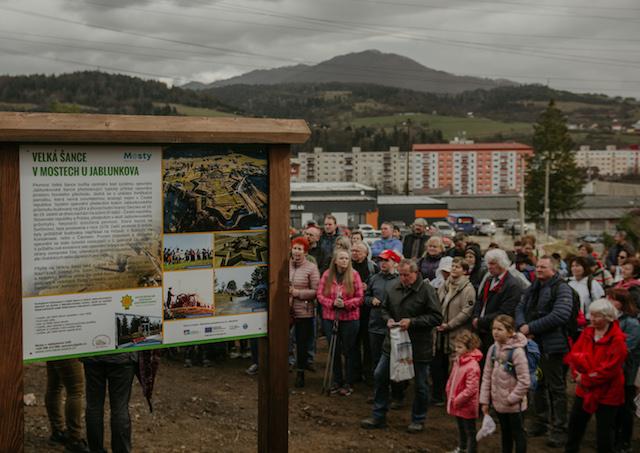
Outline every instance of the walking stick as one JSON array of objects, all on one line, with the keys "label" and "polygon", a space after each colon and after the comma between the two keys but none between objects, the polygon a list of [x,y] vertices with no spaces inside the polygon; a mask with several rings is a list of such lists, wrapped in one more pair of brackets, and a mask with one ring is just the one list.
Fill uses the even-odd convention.
[{"label": "walking stick", "polygon": [[335,359],[335,355],[337,347],[338,336],[339,328],[339,318],[340,310],[336,308],[335,312],[335,318],[332,327],[332,334],[329,346],[329,358],[328,358],[324,374],[323,383],[321,394],[327,393],[327,395],[330,395],[330,391],[333,378],[333,370]]},{"label": "walking stick", "polygon": [[331,339],[329,343],[328,359],[326,363],[323,380],[323,386],[322,384],[321,394],[330,394],[331,383],[333,376],[333,372],[334,358],[336,346],[336,329],[335,327],[338,321],[334,320],[332,331]]}]

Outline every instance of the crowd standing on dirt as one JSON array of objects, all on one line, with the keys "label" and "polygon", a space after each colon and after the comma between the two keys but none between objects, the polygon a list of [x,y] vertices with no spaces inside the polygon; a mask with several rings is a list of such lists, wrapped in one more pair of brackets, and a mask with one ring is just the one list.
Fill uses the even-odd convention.
[{"label": "crowd standing on dirt", "polygon": [[[310,221],[302,231],[292,230],[289,300],[292,320],[291,363],[296,372],[295,387],[305,387],[305,372],[315,371],[315,342],[323,334],[330,345],[328,394],[348,397],[356,391],[370,392],[370,387],[359,383],[373,383],[373,392],[369,394],[370,414],[361,420],[362,429],[386,429],[389,410],[410,409],[412,422],[406,427],[409,433],[423,432],[429,406],[445,406],[459,431],[459,443],[451,452],[476,452],[477,418],[493,417],[499,426],[503,452],[526,452],[529,437],[546,436],[546,446],[571,452],[579,451],[589,419],[595,414],[597,452],[630,453],[636,396],[640,391],[640,320],[640,262],[622,230],[615,233],[615,244],[599,256],[590,244],[579,244],[574,255],[546,254],[540,250],[533,235],[524,235],[508,248],[494,242],[485,250],[460,233],[453,240],[429,234],[427,221],[418,218],[402,241],[390,221],[381,223],[382,237],[368,246],[361,231],[342,231],[334,217],[328,214],[320,225]],[[392,333],[395,329],[407,333],[411,344],[413,398],[407,395],[408,381],[393,381]]]},{"label": "crowd standing on dirt", "polygon": [[[579,452],[589,420],[595,414],[597,452],[631,453],[636,396],[640,393],[640,259],[622,231],[615,232],[615,244],[599,255],[589,243],[579,244],[575,255],[543,254],[532,235],[515,238],[511,248],[492,241],[486,251],[460,233],[453,240],[430,234],[426,220],[417,218],[405,238],[391,222],[382,222],[382,237],[368,246],[361,231],[342,231],[333,215],[326,215],[321,224],[310,222],[300,231],[292,230],[289,269],[290,367],[295,373],[295,388],[305,387],[305,373],[316,372],[316,344],[323,335],[331,349],[325,374],[328,395],[347,398],[357,391],[367,392],[369,408],[363,407],[362,429],[386,429],[390,411],[408,409],[412,415],[408,433],[423,432],[430,406],[445,407],[458,434],[458,445],[451,445],[451,452],[474,453],[491,420],[498,421],[503,452],[526,452],[529,437],[546,436],[546,446],[568,452]],[[103,437],[105,395],[109,392],[112,452],[132,452],[129,402],[133,377],[137,375],[149,403],[157,362],[157,352],[145,352],[47,362],[46,406],[51,426],[51,441],[63,444],[68,452],[105,452]],[[252,359],[246,374],[258,373],[258,345],[256,339],[189,347],[183,351],[184,366],[211,366],[215,355]],[[165,261],[198,260],[210,251],[164,250]],[[409,379],[395,379],[394,369],[401,366],[413,376],[413,396],[408,395]],[[83,398],[85,406],[86,439],[82,429]],[[404,349],[404,359],[397,358]]]}]

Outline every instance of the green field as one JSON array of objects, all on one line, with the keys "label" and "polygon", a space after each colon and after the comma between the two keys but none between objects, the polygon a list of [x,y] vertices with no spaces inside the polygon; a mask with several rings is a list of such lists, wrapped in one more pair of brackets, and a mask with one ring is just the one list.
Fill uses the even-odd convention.
[{"label": "green field", "polygon": [[37,106],[36,104],[28,103],[16,103],[0,102],[0,111],[28,111],[36,108]]},{"label": "green field", "polygon": [[[178,114],[188,116],[215,117],[228,117],[235,116],[231,114],[212,109],[205,108],[193,107],[181,104],[169,104],[170,106],[175,108]],[[160,103],[154,103],[154,105],[158,106],[162,106],[166,104]]]},{"label": "green field", "polygon": [[169,264],[165,262],[163,266],[164,271],[170,271],[190,269],[205,268],[212,268],[212,260],[197,260],[195,261],[187,261],[176,263]]},{"label": "green field", "polygon": [[473,118],[444,116],[440,115],[422,114],[417,114],[397,115],[373,117],[366,117],[354,119],[352,123],[352,127],[379,127],[392,128],[393,126],[404,127],[402,123],[410,119],[413,125],[418,125],[432,129],[441,129],[446,140],[462,135],[463,130],[468,138],[480,138],[494,135],[498,133],[509,133],[530,134],[533,132],[531,124],[519,122],[510,123],[491,120],[486,118]]}]

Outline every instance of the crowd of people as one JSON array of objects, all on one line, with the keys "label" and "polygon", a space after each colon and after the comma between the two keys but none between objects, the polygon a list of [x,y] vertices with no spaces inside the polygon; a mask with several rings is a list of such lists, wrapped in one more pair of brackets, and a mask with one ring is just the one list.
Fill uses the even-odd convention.
[{"label": "crowd of people", "polygon": [[169,264],[176,264],[186,262],[193,262],[212,259],[212,253],[210,249],[201,248],[201,249],[195,248],[183,249],[176,247],[164,248],[163,253],[164,259],[164,263]]},{"label": "crowd of people", "polygon": [[[588,243],[578,245],[575,255],[541,254],[534,236],[523,236],[508,248],[492,241],[486,251],[463,235],[450,239],[430,235],[425,219],[416,219],[409,234],[402,238],[392,223],[382,222],[382,237],[368,246],[360,231],[342,232],[333,216],[327,214],[321,226],[311,222],[303,231],[292,231],[289,268],[290,366],[296,371],[294,387],[305,387],[305,372],[315,371],[316,343],[321,335],[334,344],[329,393],[347,398],[356,391],[366,392],[370,413],[359,424],[364,430],[385,428],[389,411],[410,407],[411,421],[406,430],[412,433],[424,431],[429,406],[444,406],[459,434],[458,445],[451,452],[477,452],[476,433],[479,419],[492,416],[499,424],[503,452],[526,452],[528,438],[545,435],[547,447],[579,452],[591,416],[595,414],[597,452],[631,453],[636,397],[640,391],[640,260],[621,230],[615,234],[615,244],[599,256]],[[131,423],[128,408],[133,378],[137,374],[145,394],[157,366],[157,357],[148,351],[47,362],[46,404],[51,426],[51,440],[65,445],[68,452],[104,452],[104,403],[109,392],[112,451],[131,452]],[[247,374],[258,373],[258,345],[256,339],[224,344],[199,345],[185,349],[184,366],[212,366],[211,357],[221,352],[231,358],[252,358]],[[392,381],[391,332],[405,332],[411,340],[413,376],[413,400],[408,395],[409,381]],[[193,251],[174,259],[199,260],[199,251]],[[84,403],[86,432],[81,429]],[[165,249],[165,260],[174,253]],[[68,394],[63,405],[63,390]]]},{"label": "crowd of people", "polygon": [[[334,216],[326,215],[322,227],[312,222],[302,231],[292,231],[289,298],[292,331],[291,352],[295,351],[296,387],[304,387],[306,370],[314,370],[316,337],[324,334],[329,344],[336,334],[330,393],[349,397],[359,382],[373,381],[370,416],[360,421],[363,429],[385,428],[388,410],[406,407],[408,381],[395,382],[390,379],[392,329],[407,332],[412,346],[414,395],[408,432],[423,432],[429,405],[442,406],[456,419],[460,442],[453,452],[476,452],[476,421],[479,416],[494,416],[500,427],[503,452],[526,452],[528,437],[546,436],[546,446],[578,452],[591,415],[596,414],[597,452],[630,452],[635,410],[634,399],[640,391],[640,320],[640,262],[622,230],[615,233],[615,244],[599,257],[590,244],[580,244],[575,255],[545,254],[538,249],[535,236],[525,235],[508,248],[493,242],[483,254],[480,246],[461,234],[451,239],[428,235],[427,221],[417,218],[410,233],[402,240],[390,222],[381,223],[382,237],[368,246],[359,230],[343,235]],[[571,410],[568,394],[576,386]]]}]

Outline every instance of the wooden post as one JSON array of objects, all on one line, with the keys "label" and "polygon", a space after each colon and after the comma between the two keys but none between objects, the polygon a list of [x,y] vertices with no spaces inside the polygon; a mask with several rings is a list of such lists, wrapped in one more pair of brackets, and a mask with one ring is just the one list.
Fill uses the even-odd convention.
[{"label": "wooden post", "polygon": [[276,145],[270,147],[268,164],[269,184],[268,216],[269,226],[268,234],[269,242],[269,297],[268,320],[268,337],[259,339],[259,370],[258,449],[259,453],[288,452],[288,349],[289,327],[287,321],[289,317],[288,296],[288,261],[290,217],[290,191],[289,186],[290,170],[288,145]]},{"label": "wooden post", "polygon": [[0,344],[2,348],[2,359],[0,367],[0,452],[22,452],[24,431],[23,400],[22,322],[21,259],[20,230],[19,165],[18,144],[0,144],[0,267],[2,274],[0,281]]}]

